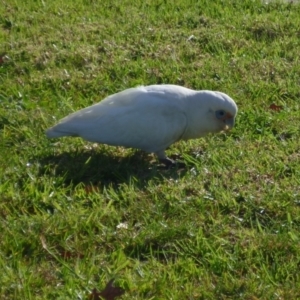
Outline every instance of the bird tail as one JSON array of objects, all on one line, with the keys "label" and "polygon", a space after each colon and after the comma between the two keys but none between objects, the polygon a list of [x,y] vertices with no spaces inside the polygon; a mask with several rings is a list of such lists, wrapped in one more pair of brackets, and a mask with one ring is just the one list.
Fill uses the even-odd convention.
[{"label": "bird tail", "polygon": [[46,130],[46,134],[47,138],[57,138],[65,136],[75,136],[72,133],[64,131],[59,130],[59,129],[55,127],[57,126],[55,126]]}]

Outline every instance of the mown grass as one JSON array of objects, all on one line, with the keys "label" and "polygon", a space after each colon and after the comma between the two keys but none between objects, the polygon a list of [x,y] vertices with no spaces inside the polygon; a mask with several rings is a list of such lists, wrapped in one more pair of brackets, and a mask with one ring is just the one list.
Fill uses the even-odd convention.
[{"label": "mown grass", "polygon": [[[266,5],[259,1],[173,1],[40,1],[16,1],[2,1],[0,8],[0,172],[0,227],[0,289],[1,299],[86,299],[95,286],[99,291],[112,278],[127,291],[122,299],[300,299],[300,189],[299,98],[300,6],[294,3],[271,3]],[[197,89],[223,90],[236,100],[239,110],[236,128],[228,135],[221,134],[194,141],[174,145],[168,152],[169,156],[180,157],[188,164],[185,169],[162,170],[153,157],[134,150],[92,144],[69,138],[53,141],[45,139],[44,130],[70,112],[99,101],[108,95],[133,86],[153,83],[174,83]]]}]

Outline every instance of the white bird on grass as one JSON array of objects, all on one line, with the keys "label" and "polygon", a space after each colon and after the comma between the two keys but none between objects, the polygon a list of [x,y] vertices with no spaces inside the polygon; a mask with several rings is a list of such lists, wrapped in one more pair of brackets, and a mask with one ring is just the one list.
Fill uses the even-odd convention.
[{"label": "white bird on grass", "polygon": [[48,138],[56,138],[64,136],[74,136],[80,137],[88,141],[117,146],[121,146],[141,149],[149,153],[155,153],[160,161],[168,166],[175,163],[165,155],[165,151],[170,145],[180,140],[185,140],[199,138],[211,133],[215,133],[230,129],[234,126],[235,118],[238,110],[235,101],[222,92],[203,90],[198,91],[175,85],[151,85],[128,89],[110,96],[98,103],[71,114],[61,120],[54,127],[47,129],[46,134]]}]

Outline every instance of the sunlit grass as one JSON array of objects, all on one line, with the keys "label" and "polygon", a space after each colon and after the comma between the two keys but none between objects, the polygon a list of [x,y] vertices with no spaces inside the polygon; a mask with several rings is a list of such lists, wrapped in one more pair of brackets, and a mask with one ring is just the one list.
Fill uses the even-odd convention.
[{"label": "sunlit grass", "polygon": [[[0,7],[0,228],[0,289],[1,299],[86,299],[93,287],[101,290],[111,278],[116,278],[116,284],[127,290],[122,299],[299,299],[300,224],[299,67],[300,6],[294,3],[271,3],[266,5],[259,1],[179,1],[175,3],[159,1],[3,1]],[[239,107],[236,127],[232,132],[176,144],[168,150],[168,156],[181,158],[188,166],[184,169],[162,170],[154,157],[134,150],[87,143],[79,139],[66,138],[48,141],[43,131],[68,113],[101,100],[108,95],[133,86],[156,83],[173,83],[196,89],[211,89],[225,92],[235,99]]]}]

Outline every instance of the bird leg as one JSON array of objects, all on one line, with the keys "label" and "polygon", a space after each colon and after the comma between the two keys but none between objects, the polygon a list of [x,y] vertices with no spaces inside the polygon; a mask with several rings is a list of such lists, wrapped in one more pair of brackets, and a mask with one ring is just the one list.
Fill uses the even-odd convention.
[{"label": "bird leg", "polygon": [[165,151],[161,151],[156,153],[160,162],[165,165],[167,169],[177,166],[175,167],[181,167],[185,166],[185,164],[181,162],[176,162],[175,160],[171,159],[166,156]]}]

